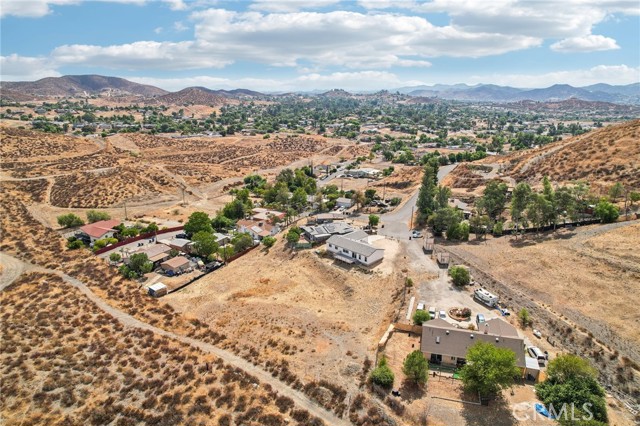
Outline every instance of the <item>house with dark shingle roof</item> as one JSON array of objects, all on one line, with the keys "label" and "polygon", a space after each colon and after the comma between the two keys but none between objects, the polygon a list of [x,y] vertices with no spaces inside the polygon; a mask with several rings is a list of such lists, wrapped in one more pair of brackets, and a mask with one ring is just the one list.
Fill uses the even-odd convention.
[{"label": "house with dark shingle roof", "polygon": [[524,370],[526,367],[524,339],[519,336],[515,327],[499,318],[494,318],[483,323],[478,331],[457,328],[443,319],[433,319],[422,324],[421,351],[430,363],[454,366],[460,366],[466,363],[468,349],[478,342],[490,343],[497,347],[509,349],[515,353],[517,366]]}]

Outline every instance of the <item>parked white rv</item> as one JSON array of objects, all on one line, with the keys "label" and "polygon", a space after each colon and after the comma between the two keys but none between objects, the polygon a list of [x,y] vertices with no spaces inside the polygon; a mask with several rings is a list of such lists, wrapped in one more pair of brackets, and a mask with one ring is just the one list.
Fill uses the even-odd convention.
[{"label": "parked white rv", "polygon": [[484,289],[481,288],[474,291],[474,296],[476,299],[489,306],[492,307],[496,306],[499,300],[497,296],[491,293]]}]

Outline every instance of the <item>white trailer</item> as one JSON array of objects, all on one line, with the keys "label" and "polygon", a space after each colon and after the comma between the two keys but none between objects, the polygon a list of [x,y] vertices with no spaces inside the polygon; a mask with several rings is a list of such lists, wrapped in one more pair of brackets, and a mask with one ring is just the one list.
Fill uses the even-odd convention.
[{"label": "white trailer", "polygon": [[482,288],[474,290],[474,298],[487,305],[491,307],[496,307],[500,299],[495,295]]}]

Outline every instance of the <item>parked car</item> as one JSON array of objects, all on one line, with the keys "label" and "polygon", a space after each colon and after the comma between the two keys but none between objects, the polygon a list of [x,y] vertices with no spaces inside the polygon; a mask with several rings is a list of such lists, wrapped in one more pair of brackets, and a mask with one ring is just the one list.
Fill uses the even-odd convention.
[{"label": "parked car", "polygon": [[431,317],[431,319],[435,319],[436,317],[436,308],[434,307],[429,307],[428,311]]},{"label": "parked car", "polygon": [[189,239],[188,235],[185,233],[180,233],[175,236],[176,238],[185,239]]},{"label": "parked car", "polygon": [[447,315],[445,311],[444,310],[440,310],[438,315],[440,319],[446,319],[447,317]]},{"label": "parked car", "polygon": [[533,335],[538,338],[542,338],[542,334],[539,330],[535,329],[533,331]]},{"label": "parked car", "polygon": [[420,301],[417,306],[417,310],[425,310],[425,303],[424,301]]},{"label": "parked car", "polygon": [[485,321],[485,318],[483,314],[477,314],[476,317],[476,323],[479,330],[481,323],[482,325]]},{"label": "parked car", "polygon": [[218,269],[224,265],[224,262],[215,261],[207,264],[206,264],[204,268],[207,273],[214,271]]}]

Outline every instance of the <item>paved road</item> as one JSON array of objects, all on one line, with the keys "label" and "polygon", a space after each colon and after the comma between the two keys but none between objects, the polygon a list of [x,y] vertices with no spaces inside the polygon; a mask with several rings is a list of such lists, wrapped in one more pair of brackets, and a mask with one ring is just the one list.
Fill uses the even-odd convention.
[{"label": "paved road", "polygon": [[[291,388],[279,380],[275,378],[268,372],[250,363],[239,356],[208,343],[170,332],[141,321],[122,311],[108,304],[93,292],[82,282],[59,271],[29,265],[0,251],[0,259],[3,265],[2,284],[2,290],[21,274],[15,272],[29,268],[41,272],[54,274],[61,277],[64,281],[76,288],[94,303],[102,310],[115,318],[125,326],[147,330],[155,333],[190,345],[217,356],[227,363],[243,370],[247,373],[257,378],[262,382],[269,384],[282,395],[286,396],[292,399],[298,407],[309,411],[312,415],[321,419],[328,425],[338,425],[346,426],[351,424],[350,422],[339,418],[335,415],[321,407],[304,394]],[[4,265],[10,265],[9,269]],[[9,270],[9,274],[4,273]]]}]

